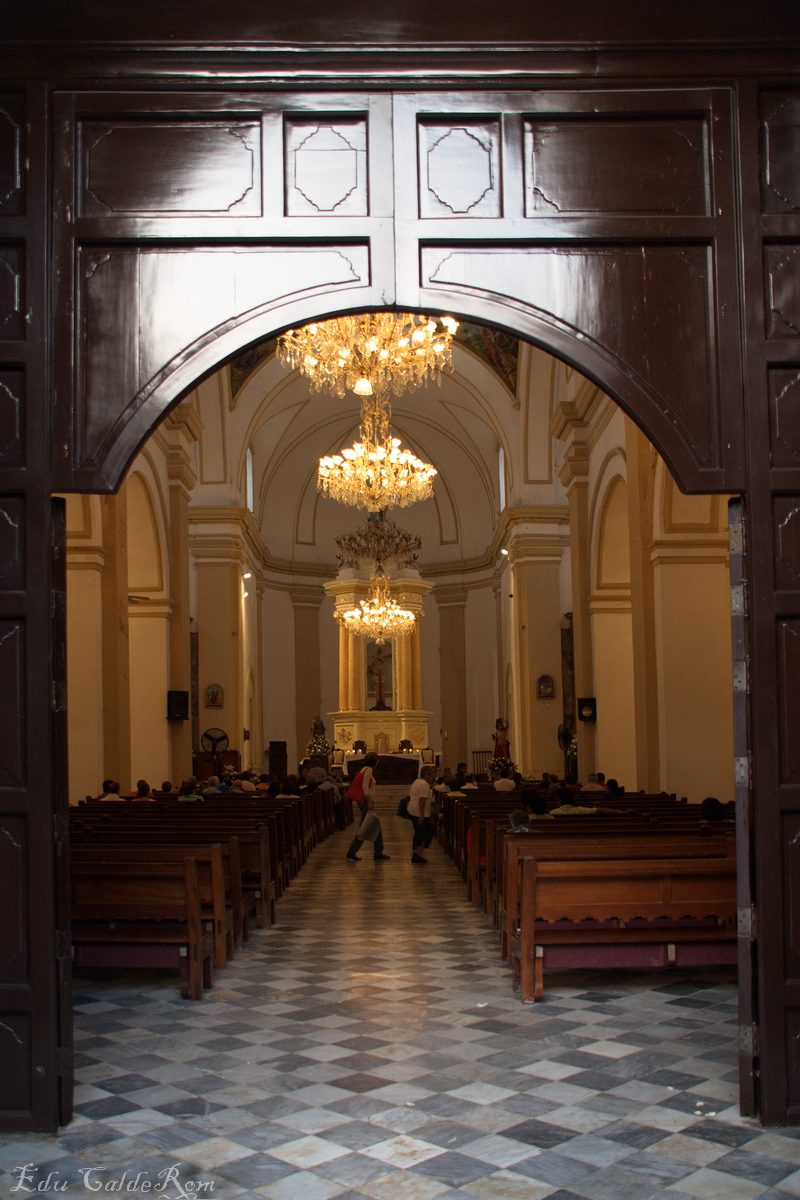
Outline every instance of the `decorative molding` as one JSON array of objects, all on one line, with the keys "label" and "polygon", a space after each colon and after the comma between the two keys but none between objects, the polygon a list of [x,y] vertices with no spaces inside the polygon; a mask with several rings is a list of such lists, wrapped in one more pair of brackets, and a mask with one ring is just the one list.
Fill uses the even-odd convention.
[{"label": "decorative molding", "polygon": [[165,426],[172,429],[181,430],[190,442],[196,442],[200,440],[205,427],[199,414],[191,402],[185,400],[169,413],[165,420]]}]

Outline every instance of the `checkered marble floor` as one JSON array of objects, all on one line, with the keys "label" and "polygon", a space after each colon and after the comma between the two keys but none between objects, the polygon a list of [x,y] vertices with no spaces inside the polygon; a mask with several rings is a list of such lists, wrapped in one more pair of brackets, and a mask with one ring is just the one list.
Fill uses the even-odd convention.
[{"label": "checkered marble floor", "polygon": [[[181,1000],[174,975],[163,972],[95,972],[76,980],[77,1117],[58,1136],[16,1135],[0,1139],[0,1195],[25,1197],[16,1168],[30,1164],[25,1186],[86,1196],[98,1184],[175,1178],[221,1200],[435,1200],[578,1200],[769,1200],[800,1195],[800,1129],[764,1130],[738,1116],[735,1063],[736,997],[731,972],[564,972],[550,977],[547,1002],[526,1008],[513,993],[490,921],[466,902],[463,882],[434,844],[427,867],[409,863],[410,824],[392,816],[399,790],[386,788],[379,799],[390,862],[372,862],[370,846],[358,864],[343,859],[352,832],[338,834],[315,852],[278,907],[278,925],[255,933],[201,1004]],[[178,1184],[170,1183],[161,1194],[179,1198]]]}]

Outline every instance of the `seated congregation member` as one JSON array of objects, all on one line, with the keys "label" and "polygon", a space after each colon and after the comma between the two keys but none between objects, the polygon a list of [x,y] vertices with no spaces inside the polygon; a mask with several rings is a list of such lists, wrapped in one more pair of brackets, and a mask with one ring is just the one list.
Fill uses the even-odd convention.
[{"label": "seated congregation member", "polygon": [[103,780],[102,789],[102,793],[99,797],[100,800],[118,801],[122,799],[119,794],[120,788],[120,784],[112,779]]},{"label": "seated congregation member", "polygon": [[407,811],[414,824],[411,863],[424,864],[428,861],[420,852],[421,848],[428,849],[434,836],[434,827],[431,819],[432,797],[431,784],[436,775],[433,766],[423,766],[419,778],[412,783]]},{"label": "seated congregation member", "polygon": [[246,793],[251,794],[256,793],[256,786],[248,776],[243,776],[241,783],[241,790]]},{"label": "seated congregation member", "polygon": [[478,790],[478,784],[476,780],[474,773],[473,775],[468,776],[466,782],[462,786],[463,789],[470,790]]},{"label": "seated congregation member", "polygon": [[520,800],[528,815],[530,821],[543,820],[553,820],[552,814],[547,812],[547,795],[533,788],[525,788],[521,793]]},{"label": "seated congregation member", "polygon": [[523,809],[516,809],[511,814],[509,819],[510,825],[511,832],[522,832],[527,831],[531,828],[528,813]]},{"label": "seated congregation member", "polygon": [[206,786],[202,789],[203,795],[215,794],[219,794],[220,790],[219,786],[220,782],[219,777],[215,775],[210,776],[206,782]]},{"label": "seated congregation member", "polygon": [[726,808],[716,797],[707,797],[702,801],[701,808],[701,819],[705,822],[712,824],[717,824],[722,822],[731,821]]},{"label": "seated congregation member", "polygon": [[457,770],[455,776],[456,786],[459,790],[463,787],[467,780],[466,770],[467,764],[463,762],[457,764]]},{"label": "seated congregation member", "polygon": [[273,799],[281,793],[281,786],[280,781],[274,780],[270,782],[266,792],[267,798]]},{"label": "seated congregation member", "polygon": [[313,767],[307,772],[306,779],[306,789],[311,792],[319,789],[320,785],[325,781],[327,773],[323,767]]},{"label": "seated congregation member", "polygon": [[603,784],[600,780],[598,774],[592,773],[588,777],[588,781],[581,789],[582,792],[598,792],[605,791]]},{"label": "seated congregation member", "polygon": [[137,783],[137,789],[135,798],[139,800],[153,800],[153,794],[149,784],[146,780],[140,779]]},{"label": "seated congregation member", "polygon": [[565,787],[558,790],[557,797],[560,803],[558,807],[550,811],[552,816],[608,815],[624,815],[629,810],[616,809],[598,806],[586,806],[575,802],[577,798],[571,789]]},{"label": "seated congregation member", "polygon": [[509,777],[509,773],[508,768],[503,768],[500,773],[500,777],[494,781],[493,788],[498,791],[508,791],[515,790],[515,783],[513,779]]},{"label": "seated congregation member", "polygon": [[162,782],[160,790],[163,794],[171,794],[175,791],[174,786],[170,780],[166,780]]},{"label": "seated congregation member", "polygon": [[294,798],[299,797],[300,793],[299,781],[297,776],[290,775],[284,780],[278,795],[279,798]]},{"label": "seated congregation member", "polygon": [[344,806],[342,790],[338,783],[331,775],[327,774],[324,781],[319,785],[319,789],[332,807],[335,829],[342,830],[346,827],[344,813]]},{"label": "seated congregation member", "polygon": [[549,797],[554,797],[557,793],[560,785],[558,776],[554,773],[547,773],[547,780],[543,779],[542,791]]},{"label": "seated congregation member", "polygon": [[178,797],[178,802],[197,802],[202,799],[196,790],[196,782],[194,779],[184,780],[180,787]]},{"label": "seated congregation member", "polygon": [[218,786],[219,793],[226,794],[230,792],[232,785],[232,775],[229,773],[225,773],[222,778]]},{"label": "seated congregation member", "polygon": [[265,773],[261,773],[259,776],[259,781],[256,787],[257,790],[265,793],[269,791],[270,780],[269,775]]},{"label": "seated congregation member", "polygon": [[609,796],[620,797],[625,794],[625,788],[619,784],[617,780],[612,778],[607,781],[606,786],[606,791]]}]

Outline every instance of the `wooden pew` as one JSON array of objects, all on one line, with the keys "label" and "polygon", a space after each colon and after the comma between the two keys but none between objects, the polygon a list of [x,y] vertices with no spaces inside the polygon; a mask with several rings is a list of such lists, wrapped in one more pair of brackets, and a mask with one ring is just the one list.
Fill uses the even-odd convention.
[{"label": "wooden pew", "polygon": [[224,968],[245,937],[247,920],[243,907],[238,839],[231,838],[224,854],[221,844],[200,845],[164,844],[150,846],[127,843],[123,845],[106,844],[92,847],[84,845],[72,846],[71,862],[76,865],[93,865],[100,862],[126,865],[160,863],[181,863],[188,855],[196,859],[202,920],[213,922],[216,968]]},{"label": "wooden pew", "polygon": [[725,837],[698,837],[686,836],[653,838],[639,832],[600,837],[586,829],[581,818],[572,818],[582,823],[575,836],[546,838],[539,831],[519,833],[505,832],[503,836],[503,886],[500,903],[499,918],[502,956],[511,964],[510,935],[518,929],[521,880],[524,859],[534,858],[541,862],[597,861],[604,862],[643,860],[723,859],[735,865],[735,845]]},{"label": "wooden pew", "polygon": [[518,926],[510,931],[510,952],[514,986],[520,985],[523,1003],[544,999],[543,969],[547,966],[659,966],[710,961],[711,944],[727,943],[727,950],[713,957],[714,962],[736,962],[736,863],[733,857],[667,857],[614,859],[605,856],[566,861],[543,861],[532,856],[523,858]]},{"label": "wooden pew", "polygon": [[[114,823],[102,824],[81,823],[81,828],[73,828],[71,835],[73,846],[123,845],[127,846],[208,845],[225,836],[235,836],[238,841],[243,908],[253,910],[257,927],[275,924],[276,891],[270,856],[270,840],[266,825],[256,825],[251,819],[192,821],[187,814],[175,819],[156,815],[152,820],[130,823],[122,827]],[[124,840],[119,831],[124,827]]]},{"label": "wooden pew", "polygon": [[126,865],[115,862],[108,863],[76,864],[72,872],[72,939],[75,966],[149,967],[176,967],[180,970],[182,996],[201,1001],[204,987],[212,987],[214,946],[213,931],[203,929],[196,859],[187,856],[180,864],[164,863]]}]

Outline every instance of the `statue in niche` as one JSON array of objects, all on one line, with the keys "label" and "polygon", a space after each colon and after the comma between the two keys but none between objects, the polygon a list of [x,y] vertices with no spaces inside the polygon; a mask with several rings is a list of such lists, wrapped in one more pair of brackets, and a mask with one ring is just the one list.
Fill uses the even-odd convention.
[{"label": "statue in niche", "polygon": [[375,704],[371,707],[370,711],[391,711],[390,707],[385,700],[385,678],[384,667],[386,663],[391,663],[391,649],[376,645],[368,659],[368,672],[374,683]]}]

